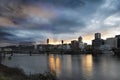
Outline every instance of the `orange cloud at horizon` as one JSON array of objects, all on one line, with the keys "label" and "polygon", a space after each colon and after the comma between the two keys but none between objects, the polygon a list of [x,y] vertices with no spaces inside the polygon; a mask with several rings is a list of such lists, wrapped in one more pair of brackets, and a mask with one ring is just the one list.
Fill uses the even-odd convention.
[{"label": "orange cloud at horizon", "polygon": [[90,34],[83,37],[83,42],[90,44],[92,44],[92,40],[94,39],[94,35],[92,34]]},{"label": "orange cloud at horizon", "polygon": [[[83,37],[83,42],[86,43],[91,44],[91,40],[93,40],[93,35],[88,35]],[[49,43],[50,44],[55,44],[53,45],[62,44],[61,41],[62,40],[55,40],[52,38],[50,38]],[[64,40],[64,43],[67,44],[71,43],[72,40],[77,40],[78,40],[77,36],[76,39],[74,37],[74,39]]]}]

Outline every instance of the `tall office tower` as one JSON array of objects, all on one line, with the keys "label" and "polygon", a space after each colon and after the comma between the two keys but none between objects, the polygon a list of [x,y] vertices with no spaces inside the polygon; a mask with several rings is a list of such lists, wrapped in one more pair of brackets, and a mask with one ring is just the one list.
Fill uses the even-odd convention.
[{"label": "tall office tower", "polygon": [[95,38],[96,39],[92,40],[92,43],[93,49],[99,49],[101,45],[104,45],[104,41],[105,40],[101,39],[101,33],[95,33]]},{"label": "tall office tower", "polygon": [[64,40],[61,40],[62,46],[64,44]]},{"label": "tall office tower", "polygon": [[47,39],[47,44],[49,44],[49,39]]},{"label": "tall office tower", "polygon": [[81,43],[82,43],[82,39],[81,35],[78,39],[78,42]]},{"label": "tall office tower", "polygon": [[115,37],[117,40],[117,48],[120,48],[120,35],[116,35]]},{"label": "tall office tower", "polygon": [[101,33],[95,33],[95,39],[101,39]]}]

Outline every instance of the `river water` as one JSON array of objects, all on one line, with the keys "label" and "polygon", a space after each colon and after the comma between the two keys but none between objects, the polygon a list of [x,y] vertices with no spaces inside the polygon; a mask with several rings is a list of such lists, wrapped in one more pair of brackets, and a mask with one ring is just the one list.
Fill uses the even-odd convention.
[{"label": "river water", "polygon": [[33,74],[49,72],[56,74],[57,78],[61,80],[120,80],[120,58],[113,56],[94,56],[94,57],[91,55],[56,55],[52,54],[48,55],[44,54],[39,54],[31,56],[30,56],[26,54],[16,54],[10,58],[8,54],[3,60],[2,58],[2,64],[6,65],[10,67],[17,67],[23,69],[26,74]]}]

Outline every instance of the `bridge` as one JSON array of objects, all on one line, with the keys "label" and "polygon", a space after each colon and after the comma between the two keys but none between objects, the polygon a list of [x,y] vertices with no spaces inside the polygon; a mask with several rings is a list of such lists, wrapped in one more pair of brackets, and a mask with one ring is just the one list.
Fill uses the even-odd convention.
[{"label": "bridge", "polygon": [[12,57],[14,54],[29,54],[31,56],[33,54],[52,54],[50,53],[55,54],[81,54],[90,53],[86,51],[74,50],[70,50],[72,49],[68,50],[61,49],[55,50],[33,50],[35,49],[31,50],[14,50],[10,49],[12,50],[1,50],[0,53],[2,56],[6,56],[6,54],[11,54]]}]

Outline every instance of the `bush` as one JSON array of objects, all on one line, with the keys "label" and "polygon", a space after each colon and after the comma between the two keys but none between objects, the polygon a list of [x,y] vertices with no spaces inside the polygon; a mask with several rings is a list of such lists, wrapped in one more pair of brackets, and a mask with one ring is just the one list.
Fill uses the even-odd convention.
[{"label": "bush", "polygon": [[29,75],[25,75],[24,71],[22,69],[16,68],[10,68],[6,66],[0,64],[0,80],[56,80],[56,76],[52,74],[49,72],[47,72],[43,74],[39,74]]}]

